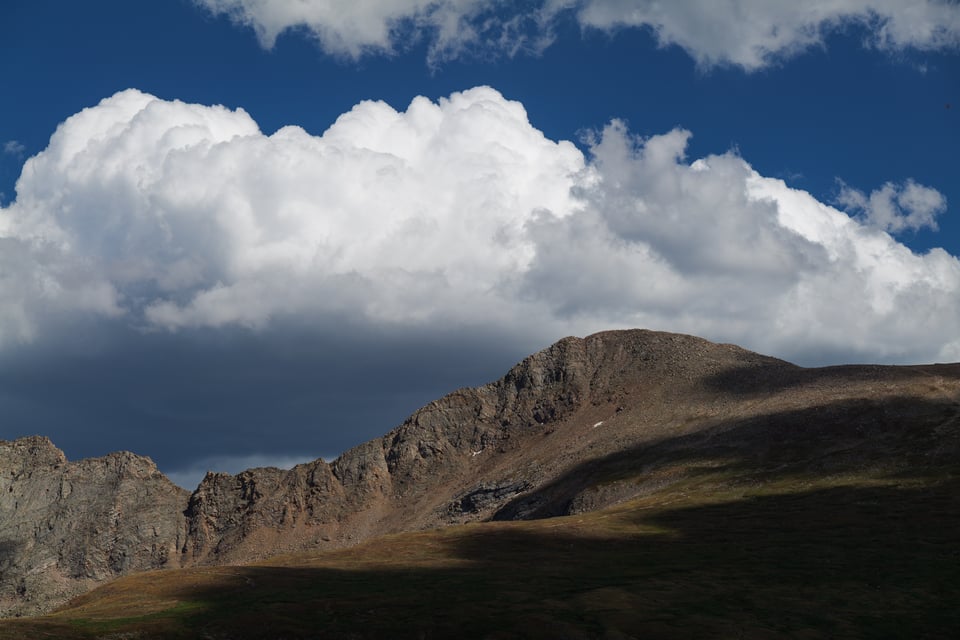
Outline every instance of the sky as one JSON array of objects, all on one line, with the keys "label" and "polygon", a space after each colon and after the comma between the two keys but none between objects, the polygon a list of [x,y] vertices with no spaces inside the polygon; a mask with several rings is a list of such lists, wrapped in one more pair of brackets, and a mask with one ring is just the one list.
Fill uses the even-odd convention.
[{"label": "sky", "polygon": [[907,363],[960,360],[960,174],[960,4],[951,0],[690,0],[665,4],[644,0],[88,0],[10,0],[0,10],[0,439],[46,434],[73,459],[124,449],[150,456],[175,482],[192,489],[206,470],[230,471],[330,457],[392,429],[416,408],[457,388],[493,381],[523,357],[566,336],[631,326],[695,334],[811,366],[856,362]]}]

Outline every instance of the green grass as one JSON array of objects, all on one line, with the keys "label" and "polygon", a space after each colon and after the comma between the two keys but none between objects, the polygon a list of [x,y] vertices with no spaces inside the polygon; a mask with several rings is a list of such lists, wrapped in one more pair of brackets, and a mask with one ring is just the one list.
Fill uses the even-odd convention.
[{"label": "green grass", "polygon": [[960,481],[948,474],[924,480],[847,475],[825,479],[783,478],[765,485],[736,484],[727,477],[703,476],[663,493],[600,512],[529,522],[499,522],[385,537],[346,551],[282,556],[260,565],[157,572],[120,579],[75,601],[69,607],[44,618],[0,622],[0,639],[31,637],[94,638],[195,638],[555,638],[630,637],[859,638],[952,637],[960,625]]}]

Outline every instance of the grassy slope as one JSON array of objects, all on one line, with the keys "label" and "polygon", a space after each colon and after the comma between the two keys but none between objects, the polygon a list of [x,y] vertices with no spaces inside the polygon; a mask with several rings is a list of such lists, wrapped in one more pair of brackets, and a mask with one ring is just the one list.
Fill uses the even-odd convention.
[{"label": "grassy slope", "polygon": [[488,637],[492,638],[623,637],[666,638],[709,637],[781,638],[854,637],[951,637],[960,624],[960,480],[948,472],[920,479],[861,473],[814,479],[810,476],[781,477],[760,485],[748,477],[718,470],[682,482],[661,493],[600,512],[529,522],[497,522],[385,537],[345,551],[279,557],[262,565],[155,572],[120,579],[80,598],[61,611],[39,619],[0,622],[0,637],[116,638]]}]

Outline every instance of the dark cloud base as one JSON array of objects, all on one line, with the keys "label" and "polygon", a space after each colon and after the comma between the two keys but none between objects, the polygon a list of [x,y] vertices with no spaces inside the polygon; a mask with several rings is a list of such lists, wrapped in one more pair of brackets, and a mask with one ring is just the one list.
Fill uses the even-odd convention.
[{"label": "dark cloud base", "polygon": [[239,329],[144,334],[124,326],[75,328],[71,335],[38,347],[24,346],[6,353],[0,369],[0,410],[4,416],[3,440],[39,433],[50,437],[72,460],[124,449],[152,457],[162,469],[180,469],[206,457],[251,455],[331,457],[359,443],[386,433],[419,407],[459,387],[478,385],[495,379],[526,354],[542,346],[533,339],[496,337],[481,328],[380,330],[355,323],[351,326],[308,326],[287,324],[261,334]]}]

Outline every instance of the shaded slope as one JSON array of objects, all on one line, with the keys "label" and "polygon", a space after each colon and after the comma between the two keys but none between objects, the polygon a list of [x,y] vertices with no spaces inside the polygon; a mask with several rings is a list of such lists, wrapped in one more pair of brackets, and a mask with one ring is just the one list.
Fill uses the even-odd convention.
[{"label": "shaded slope", "polygon": [[685,483],[684,487],[601,511],[540,521],[487,523],[390,536],[348,550],[281,557],[263,565],[167,571],[123,578],[75,601],[68,609],[42,619],[0,625],[0,639],[44,632],[67,638],[119,637],[124,632],[139,638],[447,638],[743,637],[748,638],[951,637],[960,622],[960,563],[955,561],[960,534],[960,486],[955,478],[885,478],[848,476],[799,488],[789,483],[744,491],[716,490],[707,476]]}]

